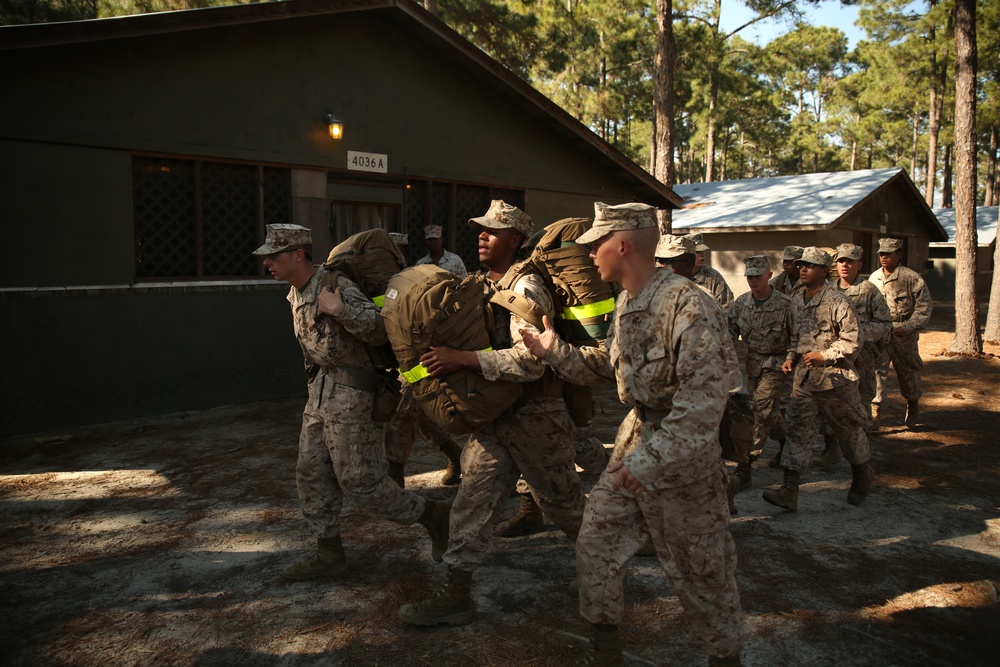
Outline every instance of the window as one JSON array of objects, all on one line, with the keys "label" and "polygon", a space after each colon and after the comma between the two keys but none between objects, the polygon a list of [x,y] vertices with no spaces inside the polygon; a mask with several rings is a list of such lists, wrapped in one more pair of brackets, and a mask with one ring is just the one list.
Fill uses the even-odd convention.
[{"label": "window", "polygon": [[262,263],[251,253],[263,243],[265,224],[290,222],[291,181],[289,169],[259,165],[147,156],[133,156],[132,173],[136,276],[139,280],[172,279],[218,279],[263,276]]}]

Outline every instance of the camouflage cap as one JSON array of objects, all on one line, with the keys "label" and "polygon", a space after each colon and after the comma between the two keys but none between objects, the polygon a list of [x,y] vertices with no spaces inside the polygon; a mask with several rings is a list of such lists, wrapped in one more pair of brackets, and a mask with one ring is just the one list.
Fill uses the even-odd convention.
[{"label": "camouflage cap", "polygon": [[311,229],[302,226],[293,224],[268,224],[266,228],[266,236],[265,243],[253,252],[254,255],[270,255],[296,246],[312,244]]},{"label": "camouflage cap", "polygon": [[510,228],[516,230],[526,238],[531,237],[533,226],[531,218],[520,209],[501,200],[492,200],[491,205],[485,215],[469,219],[469,226],[478,226],[491,229],[499,229]]},{"label": "camouflage cap", "polygon": [[694,254],[696,246],[692,239],[688,237],[667,234],[661,236],[655,250],[655,257],[661,259],[671,259],[682,256],[686,254]]},{"label": "camouflage cap", "polygon": [[695,245],[695,252],[704,252],[711,249],[705,244],[701,233],[689,235],[689,237]]},{"label": "camouflage cap", "polygon": [[903,248],[903,240],[896,238],[881,238],[879,241],[879,246],[878,253],[890,253],[904,249]]},{"label": "camouflage cap", "polygon": [[408,234],[393,232],[389,232],[389,235],[393,242],[401,246],[408,245]]},{"label": "camouflage cap", "polygon": [[429,225],[424,228],[425,239],[442,238],[442,227],[437,225]]},{"label": "camouflage cap", "polygon": [[803,247],[791,245],[785,247],[782,256],[782,261],[793,261],[800,258],[803,252]]},{"label": "camouflage cap", "polygon": [[769,259],[764,255],[755,255],[743,259],[745,266],[745,276],[760,276],[767,272],[770,268]]},{"label": "camouflage cap", "polygon": [[835,253],[835,259],[838,260],[844,258],[852,260],[861,260],[863,255],[863,249],[857,245],[849,243],[844,243],[837,246]]},{"label": "camouflage cap", "polygon": [[807,263],[819,266],[830,267],[830,255],[822,249],[814,246],[810,246],[803,249],[802,255],[799,259],[795,260],[796,265],[800,264]]},{"label": "camouflage cap", "polygon": [[625,231],[653,227],[657,227],[656,208],[650,205],[636,202],[616,205],[608,205],[601,202],[594,202],[595,216],[592,228],[575,240],[580,244],[588,244],[598,240],[615,231]]}]

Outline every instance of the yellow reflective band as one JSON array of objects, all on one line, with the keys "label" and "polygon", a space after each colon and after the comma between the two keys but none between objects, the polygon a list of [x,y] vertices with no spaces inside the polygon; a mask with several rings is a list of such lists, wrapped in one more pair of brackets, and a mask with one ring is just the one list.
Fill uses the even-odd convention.
[{"label": "yellow reflective band", "polygon": [[613,312],[615,304],[615,298],[610,298],[599,302],[580,306],[568,307],[563,310],[561,314],[562,319],[579,320],[601,316]]},{"label": "yellow reflective band", "polygon": [[384,304],[385,295],[379,295],[372,298],[374,303],[378,308],[382,308]]},{"label": "yellow reflective band", "polygon": [[[408,371],[404,371],[402,368],[398,369],[402,377],[410,384],[414,384],[425,378],[430,376],[429,371],[422,365],[419,364]],[[493,347],[488,347],[480,351],[484,352],[493,351]]]}]

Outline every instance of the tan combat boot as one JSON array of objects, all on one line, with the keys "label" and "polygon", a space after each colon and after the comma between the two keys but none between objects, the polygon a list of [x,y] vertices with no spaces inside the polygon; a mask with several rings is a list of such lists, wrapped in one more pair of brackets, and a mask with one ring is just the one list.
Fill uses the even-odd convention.
[{"label": "tan combat boot", "polygon": [[542,531],[544,527],[544,515],[530,494],[521,494],[519,507],[515,514],[508,519],[496,525],[494,532],[498,537],[514,537]]},{"label": "tan combat boot", "polygon": [[405,484],[404,467],[402,463],[389,462],[387,474],[393,481],[395,481],[400,488],[405,488]]},{"label": "tan combat boot", "polygon": [[475,609],[470,594],[472,572],[449,567],[445,584],[439,590],[420,602],[406,604],[400,607],[397,615],[401,621],[412,624],[426,626],[442,624],[457,625],[470,623],[474,619]]},{"label": "tan combat boot", "polygon": [[440,449],[445,454],[449,461],[448,466],[441,479],[442,484],[448,486],[456,485],[460,483],[462,471],[461,466],[461,449],[453,440],[449,439],[446,442],[442,441]]},{"label": "tan combat boot", "polygon": [[625,664],[617,625],[609,625],[593,624],[593,636],[590,641],[591,647],[591,652],[584,660],[578,663],[576,667],[624,667]]},{"label": "tan combat boot", "polygon": [[305,560],[291,565],[285,568],[282,573],[282,578],[287,581],[301,581],[324,577],[339,577],[347,571],[346,555],[343,548],[340,535],[330,538],[321,538],[317,540],[317,550],[315,554]]},{"label": "tan combat boot", "polygon": [[775,505],[794,512],[797,510],[798,490],[800,478],[799,472],[792,472],[786,468],[784,471],[784,480],[782,486],[777,489],[768,489],[763,492],[763,499],[770,504]]},{"label": "tan combat boot", "polygon": [[875,475],[873,468],[867,463],[852,466],[852,484],[849,491],[847,500],[850,504],[859,505],[867,498],[873,485]]},{"label": "tan combat boot", "polygon": [[425,503],[425,507],[421,516],[417,521],[427,529],[432,541],[432,561],[441,562],[444,553],[447,549],[449,536],[450,502],[428,500]]},{"label": "tan combat boot", "polygon": [[907,403],[904,424],[908,427],[912,428],[918,425],[919,421],[919,400],[908,400]]},{"label": "tan combat boot", "polygon": [[880,404],[874,404],[874,402],[871,406],[871,425],[870,432],[873,433],[880,431]]},{"label": "tan combat boot", "polygon": [[823,467],[831,467],[840,462],[842,457],[840,444],[835,435],[824,435],[825,447],[824,451],[817,459],[817,464]]}]

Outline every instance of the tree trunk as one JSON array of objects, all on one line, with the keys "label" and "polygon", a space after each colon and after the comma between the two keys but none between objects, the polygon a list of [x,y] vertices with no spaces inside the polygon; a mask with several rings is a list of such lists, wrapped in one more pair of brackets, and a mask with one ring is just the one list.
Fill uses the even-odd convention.
[{"label": "tree trunk", "polygon": [[991,291],[984,338],[991,343],[1000,343],[1000,243],[994,242],[993,267],[993,275],[991,287]]},{"label": "tree trunk", "polygon": [[919,115],[915,112],[912,118],[912,125],[913,129],[912,134],[912,142],[911,175],[911,179],[915,184],[917,181],[917,166],[919,130]]},{"label": "tree trunk", "polygon": [[976,188],[976,135],[975,131],[977,46],[976,41],[975,0],[955,0],[956,80],[955,139],[956,203],[955,209],[956,229],[956,257],[955,336],[950,347],[951,352],[971,355],[982,354],[982,341],[978,321],[979,310],[976,295],[977,271]]},{"label": "tree trunk", "polygon": [[997,143],[998,137],[997,126],[990,127],[990,144],[988,156],[985,193],[984,202],[984,206],[991,206],[995,205],[996,192],[995,188],[996,180],[997,154]]},{"label": "tree trunk", "polygon": [[946,145],[943,162],[942,183],[942,208],[953,208],[952,175],[952,149],[951,145]]},{"label": "tree trunk", "polygon": [[710,94],[707,118],[707,132],[705,158],[705,182],[710,182],[714,181],[715,143],[716,130],[715,125],[715,111],[717,102],[715,89],[714,76],[710,76]]},{"label": "tree trunk", "polygon": [[[932,48],[930,64],[931,71],[929,99],[929,123],[928,134],[927,171],[925,189],[925,199],[929,207],[934,207],[934,193],[935,189],[938,145],[943,96],[939,90],[938,67],[945,68],[945,63],[938,64],[936,48]],[[933,45],[937,31],[932,27],[929,34],[929,40]],[[937,4],[937,0],[931,0],[930,7],[932,8]]]},{"label": "tree trunk", "polygon": [[[672,28],[672,0],[657,0],[657,41],[654,65],[654,137],[653,145],[654,159],[653,176],[668,186],[673,186],[675,182],[674,149],[675,136],[674,131],[674,84],[676,49]],[[672,233],[672,221],[671,210],[658,210],[658,221],[661,233]]]}]

